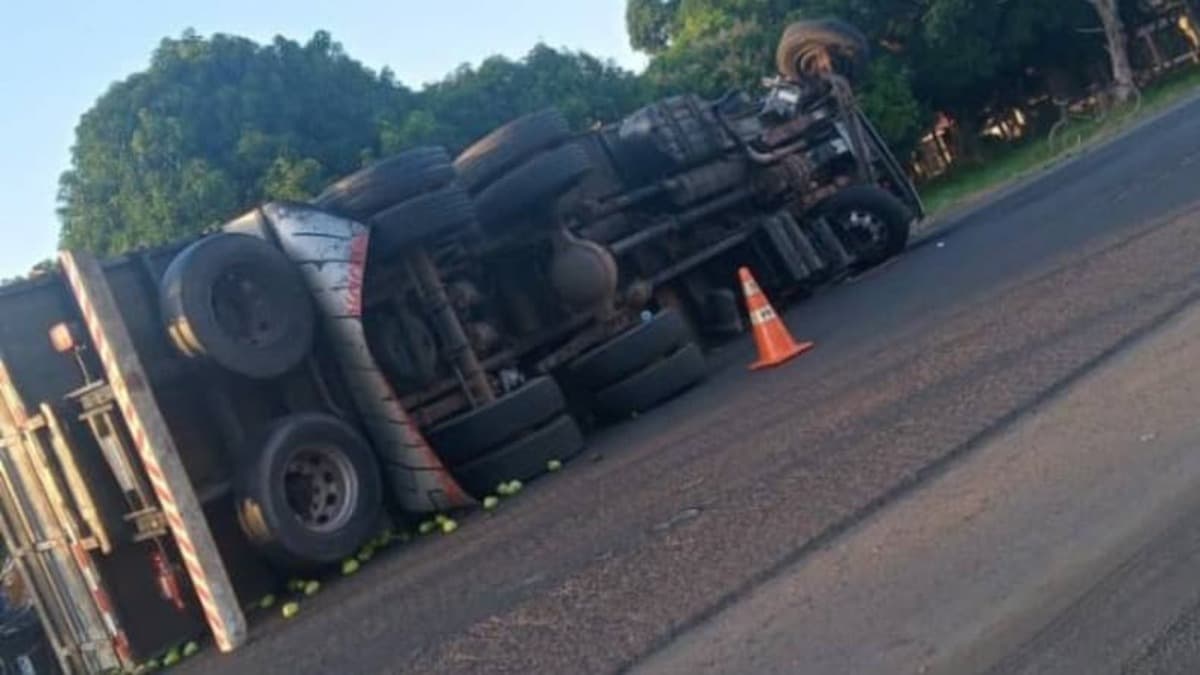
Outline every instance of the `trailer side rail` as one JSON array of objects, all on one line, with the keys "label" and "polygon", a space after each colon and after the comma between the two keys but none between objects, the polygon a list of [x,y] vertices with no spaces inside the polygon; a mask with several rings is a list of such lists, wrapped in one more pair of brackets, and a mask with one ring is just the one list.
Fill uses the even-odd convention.
[{"label": "trailer side rail", "polygon": [[153,490],[159,502],[218,648],[227,653],[245,642],[247,630],[245,618],[197,497],[149,384],[145,371],[100,265],[94,257],[85,253],[67,251],[60,255],[64,271],[110,385]]}]

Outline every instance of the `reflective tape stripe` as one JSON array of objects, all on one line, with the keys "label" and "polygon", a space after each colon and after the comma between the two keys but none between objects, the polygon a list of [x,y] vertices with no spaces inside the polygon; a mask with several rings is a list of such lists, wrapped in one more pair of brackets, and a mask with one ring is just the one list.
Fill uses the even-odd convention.
[{"label": "reflective tape stripe", "polygon": [[750,312],[750,317],[752,325],[761,325],[773,320],[778,319],[778,315],[770,305],[768,305],[754,310]]},{"label": "reflective tape stripe", "polygon": [[122,663],[131,666],[134,662],[129,642],[125,633],[119,626],[112,603],[106,591],[102,586],[99,575],[89,554],[80,542],[71,547],[72,552],[107,629],[112,637],[114,651]]},{"label": "reflective tape stripe", "polygon": [[[109,384],[150,483],[173,535],[206,620],[220,651],[230,651],[245,640],[245,621],[195,495],[191,491],[176,449],[156,409],[150,406],[159,441],[164,447],[154,447],[130,389],[130,378],[136,382],[144,404],[149,391],[145,376],[136,360],[122,362],[116,355],[109,341],[108,329],[114,330],[114,340],[129,341],[123,325],[107,327],[98,319],[92,289],[84,283],[80,265],[87,264],[89,276],[102,278],[102,272],[94,259],[65,251],[61,256],[63,268],[91,337],[94,348],[108,377]],[[178,489],[186,499],[193,521],[190,525],[182,514],[176,493]],[[159,453],[170,463],[178,482],[174,490],[164,471]],[[104,286],[98,284],[97,296],[108,306],[116,303]],[[197,554],[197,538],[203,541],[208,560],[202,561]],[[225,602],[218,602],[214,584],[220,589],[219,595]],[[124,367],[130,368],[133,374],[127,375]]]}]

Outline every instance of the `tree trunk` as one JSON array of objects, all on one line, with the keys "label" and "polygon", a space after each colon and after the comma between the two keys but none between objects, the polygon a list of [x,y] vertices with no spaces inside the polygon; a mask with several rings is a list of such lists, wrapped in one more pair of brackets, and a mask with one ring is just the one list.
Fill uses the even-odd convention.
[{"label": "tree trunk", "polygon": [[1132,68],[1129,61],[1126,38],[1118,7],[1118,0],[1089,0],[1097,12],[1103,24],[1112,67],[1114,84],[1113,91],[1118,102],[1128,101],[1136,91]]},{"label": "tree trunk", "polygon": [[960,165],[981,163],[983,156],[980,140],[981,126],[980,122],[972,112],[954,112],[951,116],[955,123],[953,140],[954,152],[954,163]]}]

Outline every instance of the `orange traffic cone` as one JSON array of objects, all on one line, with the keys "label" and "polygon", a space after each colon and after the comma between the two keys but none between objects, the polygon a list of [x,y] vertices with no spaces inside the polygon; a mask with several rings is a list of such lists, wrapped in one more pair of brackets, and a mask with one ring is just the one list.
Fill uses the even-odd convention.
[{"label": "orange traffic cone", "polygon": [[796,343],[752,275],[748,268],[743,267],[739,269],[739,275],[746,301],[754,337],[759,355],[759,360],[749,366],[752,371],[776,366],[810,350],[815,346],[813,342]]}]

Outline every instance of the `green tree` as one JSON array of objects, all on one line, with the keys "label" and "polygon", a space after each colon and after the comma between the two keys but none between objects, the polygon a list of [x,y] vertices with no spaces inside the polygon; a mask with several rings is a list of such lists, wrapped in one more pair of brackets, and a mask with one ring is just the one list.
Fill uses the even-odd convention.
[{"label": "green tree", "polygon": [[549,106],[559,106],[578,129],[616,118],[645,101],[649,93],[643,81],[632,73],[589,55],[537,45],[521,60],[491,57],[477,67],[463,66],[442,81],[416,93],[397,84],[389,70],[375,74],[347,56],[326,32],[318,32],[304,45],[280,37],[265,47],[239,37],[219,35],[206,39],[191,33],[161,42],[148,69],[113,85],[80,120],[70,168],[60,179],[61,244],[109,254],[193,234],[268,199],[306,200],[326,184],[381,156],[418,144],[441,143],[455,150],[516,116]]},{"label": "green tree", "polygon": [[767,34],[757,22],[712,14],[701,28],[697,27],[685,34],[667,50],[652,59],[645,74],[647,81],[659,95],[664,95],[688,92],[714,97],[732,88],[753,89],[758,87],[762,78],[771,74],[773,46],[764,39]]},{"label": "green tree", "polygon": [[216,35],[206,40],[189,31],[177,39],[165,39],[154,52],[149,68],[113,85],[82,118],[77,128],[71,166],[60,180],[61,244],[108,254],[195,233],[267,198],[303,199],[312,195],[332,178],[354,170],[381,151],[378,129],[387,121],[401,118],[416,103],[416,94],[394,83],[389,73],[376,74],[349,58],[327,33],[318,32],[305,44],[279,38],[265,47],[239,37]]},{"label": "green tree", "polygon": [[651,0],[628,0],[627,18],[632,46],[653,55],[645,76],[658,95],[691,92],[714,96],[733,88],[753,89],[763,77],[772,74],[775,44],[788,12],[787,3],[780,0],[677,0],[670,2]]},{"label": "green tree", "polygon": [[903,156],[915,148],[920,137],[927,127],[932,113],[916,99],[912,86],[910,68],[889,53],[878,56],[870,65],[866,80],[866,85],[859,96],[859,101],[864,111],[896,152]]},{"label": "green tree", "polygon": [[598,122],[614,120],[647,100],[649,93],[643,81],[634,74],[585,53],[560,50],[539,43],[522,59],[514,60],[501,56],[490,57],[476,67],[463,65],[443,80],[426,87],[420,94],[420,109],[406,116],[398,125],[385,127],[385,145],[392,148],[427,142],[443,144],[455,151],[498,126],[524,114],[551,106],[561,109],[575,128],[587,128]]},{"label": "green tree", "polygon": [[859,91],[862,101],[892,143],[908,147],[936,110],[948,113],[968,130],[975,128],[990,115],[1045,89],[1048,70],[1080,72],[1103,55],[1099,39],[1078,29],[1096,18],[1086,0],[1005,0],[729,0],[627,0],[627,21],[632,45],[652,56],[646,76],[664,93],[691,90],[710,94],[729,86],[750,87],[771,70],[774,45],[783,27],[793,19],[838,16],[863,29],[873,46],[876,59]]},{"label": "green tree", "polygon": [[635,49],[649,53],[657,53],[665,49],[670,41],[672,25],[678,10],[680,0],[628,0],[626,11],[626,25],[631,45]]}]

